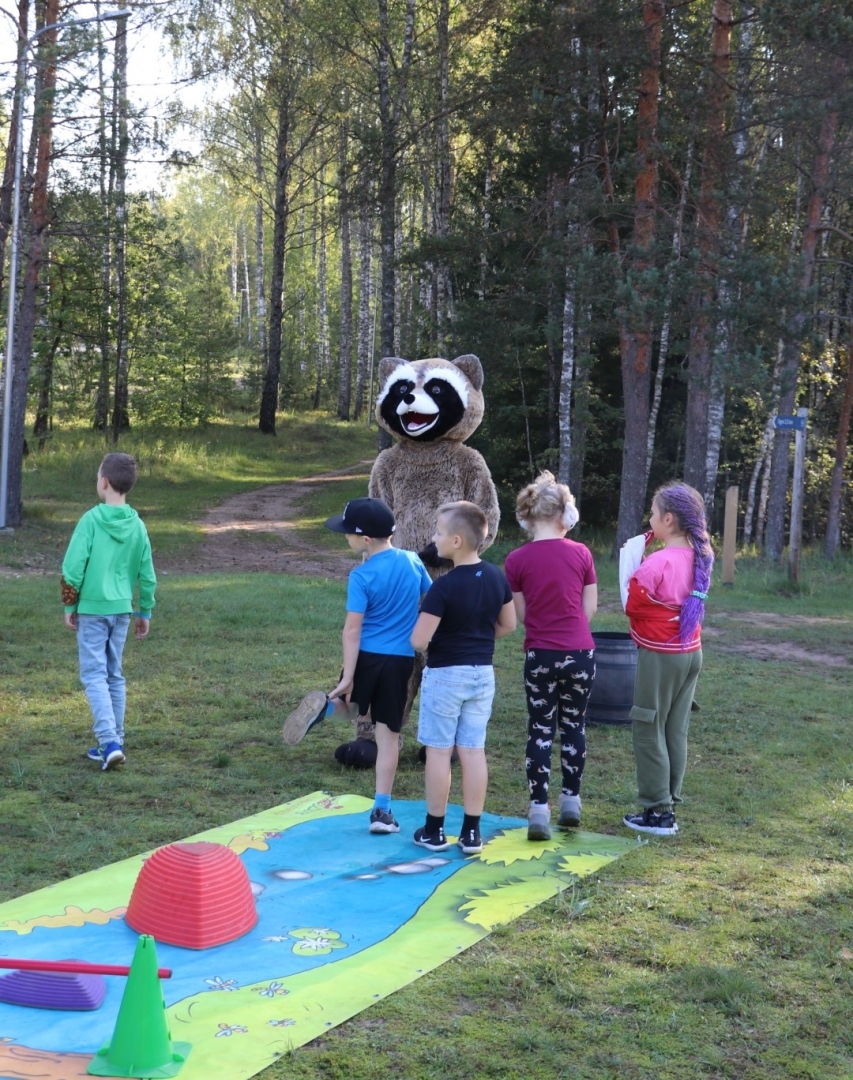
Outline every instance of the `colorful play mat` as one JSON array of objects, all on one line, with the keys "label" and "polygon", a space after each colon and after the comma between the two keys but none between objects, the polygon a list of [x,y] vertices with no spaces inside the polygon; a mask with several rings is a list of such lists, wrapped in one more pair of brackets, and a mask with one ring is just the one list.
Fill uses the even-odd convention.
[{"label": "colorful play mat", "polygon": [[[486,814],[481,821],[485,847],[480,856],[465,857],[457,846],[436,854],[415,845],[411,835],[424,819],[424,803],[394,802],[401,833],[373,836],[367,829],[371,801],[359,796],[316,793],[190,838],[225,845],[239,855],[248,873],[259,917],[255,926],[235,941],[200,950],[156,943],[157,962],[174,973],[161,981],[171,1039],[193,1046],[179,1074],[182,1080],[243,1080],[460,953],[483,937],[622,855],[632,841],[580,831],[556,834],[551,842],[528,843],[525,821]],[[0,957],[130,965],[139,937],[124,919],[135,881],[150,852],[65,881],[0,905]],[[126,979],[110,975],[103,1004],[93,1011],[64,1011],[0,1003],[0,1078],[58,1080],[84,1077],[91,1059],[113,1034]],[[460,808],[449,808],[448,829],[462,820]]]}]

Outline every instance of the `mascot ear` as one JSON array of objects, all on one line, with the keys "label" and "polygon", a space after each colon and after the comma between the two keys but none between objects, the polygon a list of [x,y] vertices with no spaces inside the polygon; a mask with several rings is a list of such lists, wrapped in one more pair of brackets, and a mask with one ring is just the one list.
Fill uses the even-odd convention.
[{"label": "mascot ear", "polygon": [[481,390],[483,385],[484,377],[483,370],[478,357],[473,354],[464,354],[455,358],[453,362],[466,376],[473,386],[475,390]]},{"label": "mascot ear", "polygon": [[384,386],[388,379],[395,369],[406,364],[406,360],[396,357],[385,357],[381,359],[379,366],[379,384],[380,388]]}]

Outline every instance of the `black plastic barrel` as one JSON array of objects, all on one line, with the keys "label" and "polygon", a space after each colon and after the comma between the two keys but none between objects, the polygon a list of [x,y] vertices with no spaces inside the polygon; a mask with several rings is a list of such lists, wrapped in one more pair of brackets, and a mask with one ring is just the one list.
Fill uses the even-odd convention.
[{"label": "black plastic barrel", "polygon": [[586,723],[596,725],[631,725],[630,713],[633,705],[634,688],[637,660],[637,647],[627,632],[594,632],[596,674],[586,713]]}]

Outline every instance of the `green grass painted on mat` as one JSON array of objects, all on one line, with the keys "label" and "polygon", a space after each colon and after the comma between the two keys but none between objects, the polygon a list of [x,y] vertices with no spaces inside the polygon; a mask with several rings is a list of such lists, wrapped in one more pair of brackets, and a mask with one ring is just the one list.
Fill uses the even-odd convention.
[{"label": "green grass painted on mat", "polygon": [[[703,710],[693,716],[680,836],[648,842],[560,899],[546,903],[408,988],[266,1070],[263,1080],[385,1080],[390,1073],[413,1080],[493,1077],[523,1080],[682,1080],[694,1077],[734,1080],[846,1079],[853,1075],[849,1004],[853,983],[853,668],[815,664],[807,654],[851,655],[853,567],[848,556],[828,567],[815,552],[806,554],[801,588],[792,593],[784,572],[739,558],[734,589],[712,589],[699,698]],[[80,756],[90,744],[90,718],[78,680],[73,636],[63,626],[55,577],[0,577],[0,895],[8,897],[322,788],[373,796],[373,775],[339,768],[331,755],[347,729],[323,723],[299,746],[285,751],[279,739],[283,717],[308,688],[332,685],[339,671],[344,584],[249,574],[163,578],[150,639],[127,646],[129,762],[122,772],[104,775]],[[520,634],[498,642],[496,704],[489,735],[489,809],[523,816],[526,801]],[[620,816],[636,804],[629,730],[596,728],[589,730],[583,825],[593,831],[621,833]],[[44,467],[36,502],[65,507],[66,524],[45,516],[37,521],[64,548],[67,528],[91,502],[91,479],[70,490],[71,474]],[[606,541],[593,538],[604,610],[593,629],[625,629]],[[162,518],[178,553],[202,508],[177,490]],[[253,480],[213,479],[194,466],[194,493],[216,499],[271,480],[272,465]],[[423,774],[410,738],[403,750],[395,795],[422,799]],[[228,445],[256,445],[254,434],[208,429],[209,459],[221,460]],[[339,446],[321,462],[307,463],[301,475],[354,463],[370,453]],[[794,643],[806,657],[759,661],[754,645]],[[339,508],[316,502],[304,508],[305,526],[321,535],[323,517]],[[507,522],[494,556],[511,547],[516,535]],[[0,562],[9,565],[9,538],[1,538]],[[771,613],[773,621],[744,619],[750,612]],[[282,474],[300,475],[295,464],[280,462]],[[164,438],[164,456],[179,444]],[[451,797],[460,800],[458,771]]]}]

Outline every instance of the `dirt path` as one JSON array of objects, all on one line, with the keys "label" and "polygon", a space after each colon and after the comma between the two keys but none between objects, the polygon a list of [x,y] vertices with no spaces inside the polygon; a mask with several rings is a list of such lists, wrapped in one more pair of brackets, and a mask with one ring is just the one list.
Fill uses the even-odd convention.
[{"label": "dirt path", "polygon": [[350,467],[308,477],[303,480],[271,485],[234,496],[208,511],[200,524],[205,538],[192,557],[158,561],[157,567],[168,572],[189,573],[264,571],[345,579],[353,565],[352,558],[345,550],[338,554],[322,552],[300,539],[295,527],[301,506],[321,486],[364,478],[366,488],[371,461],[364,461]]}]

